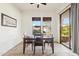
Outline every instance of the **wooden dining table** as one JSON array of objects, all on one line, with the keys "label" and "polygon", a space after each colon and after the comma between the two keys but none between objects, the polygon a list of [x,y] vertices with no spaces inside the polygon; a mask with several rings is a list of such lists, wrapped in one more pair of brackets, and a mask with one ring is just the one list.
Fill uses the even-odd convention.
[{"label": "wooden dining table", "polygon": [[[30,44],[32,44],[32,48],[33,50],[33,46],[35,39],[36,38],[23,38],[23,54],[25,54],[25,48],[26,44],[32,43]],[[54,38],[41,38],[43,39],[43,43],[47,43],[51,44],[52,52],[53,54],[54,52]],[[29,42],[28,43],[28,41],[29,41]],[[31,42],[30,43],[30,41],[31,41]]]}]

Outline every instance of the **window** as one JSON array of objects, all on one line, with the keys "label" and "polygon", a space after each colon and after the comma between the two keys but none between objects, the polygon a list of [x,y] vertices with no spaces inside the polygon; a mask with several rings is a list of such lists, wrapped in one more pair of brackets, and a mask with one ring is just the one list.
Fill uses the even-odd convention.
[{"label": "window", "polygon": [[41,33],[41,18],[39,17],[32,17],[32,24],[33,30],[33,34],[37,34]]},{"label": "window", "polygon": [[43,17],[43,34],[45,35],[49,35],[47,36],[51,35],[51,17]]},{"label": "window", "polygon": [[37,34],[42,33],[45,35],[50,35],[51,33],[51,17],[43,17],[43,19],[40,18],[42,17],[32,17],[32,24],[33,30],[33,34]]}]

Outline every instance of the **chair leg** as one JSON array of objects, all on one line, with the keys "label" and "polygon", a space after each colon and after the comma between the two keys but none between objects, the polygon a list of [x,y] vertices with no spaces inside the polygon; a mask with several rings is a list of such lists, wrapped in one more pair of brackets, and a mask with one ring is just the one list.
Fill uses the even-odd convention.
[{"label": "chair leg", "polygon": [[45,42],[44,44],[44,51],[45,49]]},{"label": "chair leg", "polygon": [[32,52],[33,50],[33,43],[32,45]]}]

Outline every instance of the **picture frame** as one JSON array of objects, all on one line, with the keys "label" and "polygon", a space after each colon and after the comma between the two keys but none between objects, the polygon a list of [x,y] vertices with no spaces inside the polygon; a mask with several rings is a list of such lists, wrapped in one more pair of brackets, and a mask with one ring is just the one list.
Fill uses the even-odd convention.
[{"label": "picture frame", "polygon": [[1,13],[1,24],[2,26],[13,27],[17,27],[17,20],[16,19],[9,16],[3,13]]}]

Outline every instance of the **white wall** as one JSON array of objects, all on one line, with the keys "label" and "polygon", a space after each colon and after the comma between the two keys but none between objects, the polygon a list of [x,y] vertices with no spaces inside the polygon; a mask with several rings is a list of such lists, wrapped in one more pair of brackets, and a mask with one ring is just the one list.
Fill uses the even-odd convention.
[{"label": "white wall", "polygon": [[20,31],[21,27],[21,16],[20,12],[16,7],[11,4],[0,4],[0,17],[2,12],[3,13],[16,19],[17,19],[17,27],[16,28],[12,27],[9,27],[1,26],[1,16],[0,19],[0,55],[1,55],[6,52],[20,42],[21,42],[21,29]]},{"label": "white wall", "polygon": [[51,28],[52,26],[52,32],[54,36],[54,40],[57,41],[59,41],[59,20],[57,19],[59,19],[57,14],[55,13],[57,12],[47,11],[39,11],[35,10],[37,11],[27,11],[26,13],[26,11],[22,13],[23,18],[22,21],[22,32],[26,32],[28,35],[32,35],[32,17],[52,17],[52,23]]}]

